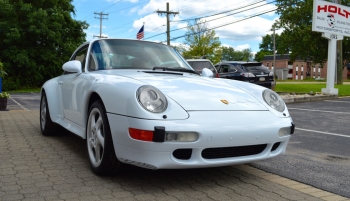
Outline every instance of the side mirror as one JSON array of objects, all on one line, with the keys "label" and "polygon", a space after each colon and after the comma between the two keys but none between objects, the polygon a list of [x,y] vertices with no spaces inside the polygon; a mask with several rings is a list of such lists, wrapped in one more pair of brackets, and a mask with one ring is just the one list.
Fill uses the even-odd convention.
[{"label": "side mirror", "polygon": [[65,63],[62,67],[63,70],[69,72],[77,73],[81,73],[82,72],[81,69],[81,62],[77,60],[72,60],[74,61],[69,61]]},{"label": "side mirror", "polygon": [[202,71],[202,74],[200,74],[204,77],[212,77],[210,78],[214,77],[214,73],[210,70],[208,68],[204,68]]}]

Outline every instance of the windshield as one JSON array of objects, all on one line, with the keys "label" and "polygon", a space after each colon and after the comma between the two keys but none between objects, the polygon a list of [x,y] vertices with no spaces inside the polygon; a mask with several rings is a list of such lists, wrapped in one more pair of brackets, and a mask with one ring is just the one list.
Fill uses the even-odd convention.
[{"label": "windshield", "polygon": [[191,69],[181,56],[176,53],[174,49],[166,45],[143,41],[139,41],[118,39],[108,39],[104,40],[100,40],[96,41],[92,44],[91,52],[89,58],[89,70],[99,70],[122,69],[148,69],[152,70],[154,66],[163,67],[170,67]]}]

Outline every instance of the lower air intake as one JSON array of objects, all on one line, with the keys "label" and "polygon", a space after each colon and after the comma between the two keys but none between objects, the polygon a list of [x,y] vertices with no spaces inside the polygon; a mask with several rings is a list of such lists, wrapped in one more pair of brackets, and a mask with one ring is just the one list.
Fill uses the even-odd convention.
[{"label": "lower air intake", "polygon": [[274,151],[279,147],[280,143],[281,142],[278,142],[274,144],[271,150],[272,151]]},{"label": "lower air intake", "polygon": [[259,145],[251,145],[247,146],[231,147],[210,148],[204,149],[202,152],[202,157],[206,159],[215,159],[226,158],[237,157],[255,155],[261,153],[267,146],[267,144],[263,144]]},{"label": "lower air intake", "polygon": [[187,160],[191,158],[192,153],[192,149],[178,149],[174,151],[173,154],[174,157],[181,160]]}]

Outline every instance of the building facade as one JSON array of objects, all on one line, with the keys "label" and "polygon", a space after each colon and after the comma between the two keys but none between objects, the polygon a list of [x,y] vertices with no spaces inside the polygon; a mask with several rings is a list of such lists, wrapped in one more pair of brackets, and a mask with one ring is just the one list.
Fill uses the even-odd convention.
[{"label": "building facade", "polygon": [[[307,60],[297,59],[294,62],[290,61],[290,54],[284,54],[282,55],[276,54],[276,74],[279,80],[285,80],[289,79],[296,80],[303,80],[306,78],[312,78],[327,79],[327,62],[322,65],[318,63],[319,64],[314,64],[311,60]],[[268,55],[260,62],[272,71],[274,70],[274,60],[273,55]],[[347,68],[343,68],[343,79],[347,79],[350,75],[350,71],[347,70]]]}]

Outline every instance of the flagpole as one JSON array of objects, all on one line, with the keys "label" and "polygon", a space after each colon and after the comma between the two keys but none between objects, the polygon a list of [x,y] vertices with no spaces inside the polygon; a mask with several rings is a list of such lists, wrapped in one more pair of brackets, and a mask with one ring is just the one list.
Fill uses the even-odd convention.
[{"label": "flagpole", "polygon": [[[143,23],[144,33],[145,31],[145,27],[144,29],[145,22],[143,22]],[[141,39],[144,40],[144,37]]]}]

